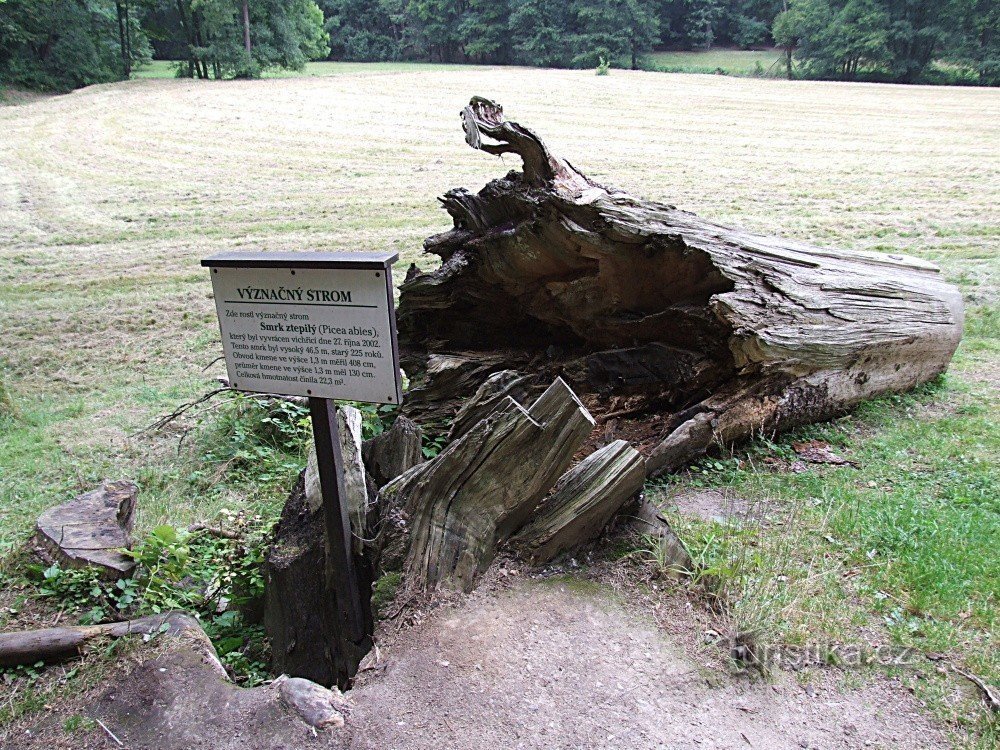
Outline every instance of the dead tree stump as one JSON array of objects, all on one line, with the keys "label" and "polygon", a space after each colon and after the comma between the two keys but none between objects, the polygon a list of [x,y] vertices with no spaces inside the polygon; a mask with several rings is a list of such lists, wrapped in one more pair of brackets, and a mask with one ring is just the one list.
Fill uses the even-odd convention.
[{"label": "dead tree stump", "polygon": [[132,545],[131,534],[138,490],[134,483],[127,481],[109,481],[94,490],[80,495],[73,500],[45,511],[36,521],[35,552],[46,561],[76,567],[94,566],[105,577],[114,579],[129,576],[136,563],[121,552]]},{"label": "dead tree stump", "polygon": [[[264,568],[265,586],[264,624],[272,650],[272,665],[276,673],[305,678],[325,686],[336,685],[345,689],[371,645],[369,641],[347,652],[338,645],[350,641],[340,637],[342,627],[335,608],[335,600],[326,578],[326,536],[321,493],[313,454],[287,501],[274,531],[274,540],[266,555]],[[369,502],[364,468],[361,462],[360,415],[352,406],[338,409],[338,423],[347,479],[345,486],[353,539],[354,563],[365,609],[363,613],[366,632],[370,635],[373,630],[370,595],[374,567],[365,547]]]}]

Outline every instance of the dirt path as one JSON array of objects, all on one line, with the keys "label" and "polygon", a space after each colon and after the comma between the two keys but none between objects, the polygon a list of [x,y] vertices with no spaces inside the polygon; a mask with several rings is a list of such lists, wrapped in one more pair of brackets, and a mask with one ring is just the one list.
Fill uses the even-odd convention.
[{"label": "dirt path", "polygon": [[668,640],[654,624],[622,608],[603,590],[583,591],[564,582],[524,584],[510,592],[473,599],[458,610],[443,613],[396,645],[383,673],[364,682],[352,693],[357,706],[349,724],[351,748],[483,748],[784,748],[947,747],[946,740],[919,715],[914,700],[883,683],[848,692],[838,691],[836,674],[821,675],[808,691],[784,674],[772,685],[739,677],[712,688],[713,675],[686,656],[679,645]]},{"label": "dirt path", "polygon": [[[437,609],[420,625],[405,631],[384,652],[379,666],[364,673],[350,695],[354,706],[344,729],[313,733],[279,703],[274,689],[239,690],[222,681],[189,650],[176,650],[145,663],[79,712],[102,720],[127,748],[134,750],[271,750],[310,747],[386,750],[604,749],[689,748],[948,748],[947,738],[921,715],[914,699],[896,684],[880,678],[854,689],[843,688],[844,673],[832,670],[812,674],[807,687],[785,673],[770,682],[728,676],[695,660],[682,636],[671,635],[594,583],[562,580],[525,581],[504,592],[475,594],[456,606]],[[46,725],[17,730],[18,748],[117,748],[100,728],[69,738],[62,734],[59,715],[50,715]]]}]

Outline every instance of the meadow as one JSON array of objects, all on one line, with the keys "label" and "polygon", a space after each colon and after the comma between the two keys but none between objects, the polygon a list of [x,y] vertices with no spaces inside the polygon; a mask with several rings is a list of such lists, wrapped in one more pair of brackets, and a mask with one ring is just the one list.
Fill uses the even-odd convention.
[{"label": "meadow", "polygon": [[[867,405],[854,416],[798,433],[827,440],[857,463],[857,468],[812,467],[801,473],[776,472],[764,459],[790,457],[790,437],[738,447],[650,490],[668,495],[679,487],[710,486],[781,509],[791,522],[761,525],[750,538],[728,537],[708,523],[687,528],[695,554],[742,586],[747,609],[787,640],[868,638],[938,652],[988,679],[1000,680],[999,434],[1000,316],[996,275],[1000,264],[1000,92],[988,89],[847,84],[621,71],[598,77],[591,71],[319,63],[300,77],[208,83],[151,75],[0,109],[0,551],[3,575],[20,587],[20,549],[40,511],[108,478],[133,478],[142,486],[137,530],[211,519],[224,509],[274,514],[298,465],[284,455],[250,480],[227,476],[227,462],[177,431],[142,432],[155,418],[212,388],[224,373],[209,279],[198,260],[222,250],[396,250],[398,284],[410,262],[431,269],[437,260],[421,253],[422,239],[451,225],[435,198],[454,186],[475,189],[519,164],[472,151],[463,142],[458,112],[472,94],[489,96],[592,178],[732,224],[825,245],[910,254],[934,261],[964,291],[966,334],[948,375],[920,392]],[[998,735],[974,693],[931,667],[902,676],[967,743],[987,747]],[[0,614],[0,628],[22,626],[9,595]]]}]

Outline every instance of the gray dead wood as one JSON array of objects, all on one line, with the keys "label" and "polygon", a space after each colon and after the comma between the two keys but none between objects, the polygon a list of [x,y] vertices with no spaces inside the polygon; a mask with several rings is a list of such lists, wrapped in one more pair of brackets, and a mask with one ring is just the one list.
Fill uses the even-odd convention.
[{"label": "gray dead wood", "polygon": [[646,539],[659,569],[663,572],[677,577],[690,574],[694,571],[694,563],[687,548],[657,507],[643,497],[635,506],[623,512],[623,519],[635,533]]},{"label": "gray dead wood", "polygon": [[[478,97],[461,113],[469,145],[491,154],[514,153],[522,157],[523,170],[489,182],[478,194],[455,188],[441,199],[455,227],[425,240],[425,250],[443,259],[439,269],[411,277],[402,287],[397,320],[407,373],[423,387],[418,412],[446,414],[472,395],[486,374],[507,369],[564,377],[600,420],[618,413],[631,419],[630,439],[646,457],[649,474],[671,471],[712,446],[835,416],[868,397],[910,389],[944,372],[962,335],[962,297],[933,264],[907,256],[821,248],[786,239],[761,236],[706,220],[667,204],[644,200],[599,184],[550,151],[533,131],[505,120],[500,106]],[[477,379],[451,377],[447,389],[433,387],[444,360],[458,355],[467,374],[478,361]]]},{"label": "gray dead wood", "polygon": [[380,488],[389,482],[424,460],[422,449],[422,431],[414,422],[400,414],[394,421],[390,429],[363,443],[363,454],[364,464],[376,486]]},{"label": "gray dead wood", "polygon": [[67,626],[19,632],[0,633],[0,666],[7,667],[44,661],[48,662],[60,660],[80,655],[88,643],[99,638],[119,638],[131,635],[152,635],[163,633],[174,635],[187,634],[196,638],[204,654],[212,660],[224,676],[225,672],[210,641],[195,618],[181,612],[169,612],[120,622],[86,626]]},{"label": "gray dead wood", "polygon": [[526,522],[537,505],[561,476],[595,424],[592,418],[563,380],[556,380],[527,410],[509,397],[484,419],[451,444],[433,460],[416,467],[383,488],[382,495],[403,508],[411,524],[405,574],[407,586],[415,590],[432,591],[438,589],[471,591],[477,576],[491,563],[498,546]]},{"label": "gray dead wood", "polygon": [[271,685],[277,687],[283,703],[294,710],[307,725],[316,729],[341,728],[345,723],[344,715],[349,709],[349,703],[344,695],[336,688],[329,689],[309,680],[292,677],[282,676]]},{"label": "gray dead wood", "polygon": [[613,515],[626,503],[638,494],[645,482],[645,468],[642,456],[624,440],[618,440],[591,454],[563,475],[551,494],[534,514],[532,518],[512,539],[512,545],[536,564],[548,562],[559,554],[599,535]]},{"label": "gray dead wood", "polygon": [[138,490],[135,484],[128,481],[106,481],[96,489],[80,495],[73,500],[45,511],[36,522],[35,552],[47,562],[77,567],[94,566],[107,578],[120,578],[129,574],[135,563],[120,551],[131,546],[131,533]]},{"label": "gray dead wood", "polygon": [[471,399],[461,406],[452,423],[448,436],[450,442],[460,437],[490,413],[508,396],[521,403],[526,401],[531,391],[528,386],[528,377],[514,370],[504,370],[492,374],[480,385]]}]

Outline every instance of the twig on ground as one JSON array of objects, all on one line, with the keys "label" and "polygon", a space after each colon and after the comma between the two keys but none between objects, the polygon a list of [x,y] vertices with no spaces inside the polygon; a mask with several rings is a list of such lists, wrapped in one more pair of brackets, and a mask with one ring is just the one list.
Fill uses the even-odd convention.
[{"label": "twig on ground", "polygon": [[157,431],[161,429],[184,414],[191,409],[207,401],[221,393],[231,390],[229,387],[221,387],[208,392],[193,401],[184,403],[172,412],[158,419],[148,426],[131,434],[130,437],[134,437],[146,433]]},{"label": "twig on ground", "polygon": [[993,712],[1000,712],[1000,695],[994,687],[976,675],[966,671],[952,664],[953,670],[964,677],[975,685],[981,692],[986,703]]},{"label": "twig on ground", "polygon": [[241,535],[237,532],[215,527],[200,523],[196,523],[188,526],[188,532],[204,532],[209,535],[233,540],[241,538]]},{"label": "twig on ground", "polygon": [[96,719],[97,724],[106,732],[109,737],[117,743],[119,747],[124,747],[124,745],[120,739],[99,719]]}]

